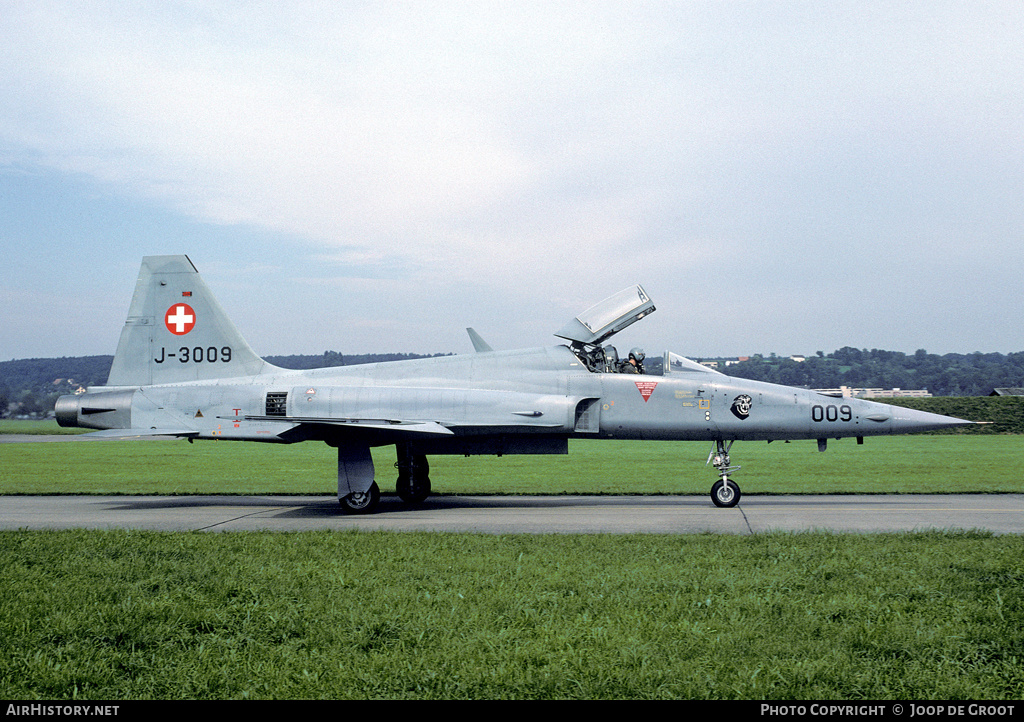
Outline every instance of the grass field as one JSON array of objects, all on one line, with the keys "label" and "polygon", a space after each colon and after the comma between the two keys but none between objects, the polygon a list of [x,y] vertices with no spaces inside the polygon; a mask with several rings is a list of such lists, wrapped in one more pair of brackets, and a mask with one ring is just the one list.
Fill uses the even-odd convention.
[{"label": "grass field", "polygon": [[[198,442],[145,440],[56,443],[0,444],[0,494],[94,493],[99,494],[333,494],[336,490],[336,458],[334,450],[320,442],[285,445],[208,441]],[[851,439],[830,442],[827,452],[819,454],[815,441],[786,443],[738,442],[732,450],[733,462],[744,467],[735,476],[745,495],[769,493],[883,493],[1024,492],[1024,435],[922,435],[870,438],[860,447]],[[569,455],[487,457],[431,456],[431,479],[435,493],[516,494],[706,494],[717,475],[705,462],[712,445],[700,442],[571,441]],[[395,490],[394,448],[374,449],[379,485],[384,493]],[[0,431],[12,429],[9,421]]]},{"label": "grass field", "polygon": [[22,420],[0,419],[0,435],[7,434],[38,435],[74,435],[88,433],[88,429],[60,427],[54,420]]},{"label": "grass field", "polygon": [[877,535],[774,534],[749,537],[579,536],[347,533],[150,533],[112,532],[0,532],[0,699],[468,698],[647,698],[1009,700],[1024,696],[1024,543],[1021,538],[960,534]]}]

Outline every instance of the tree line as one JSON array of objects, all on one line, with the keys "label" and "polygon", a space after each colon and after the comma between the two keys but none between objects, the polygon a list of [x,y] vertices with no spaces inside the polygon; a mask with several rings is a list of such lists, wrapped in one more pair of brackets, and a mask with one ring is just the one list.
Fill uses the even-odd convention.
[{"label": "tree line", "polygon": [[863,388],[927,389],[933,396],[988,396],[995,388],[1024,387],[1024,352],[1013,353],[931,354],[922,349],[913,354],[875,349],[870,350],[844,347],[830,354],[819,353],[802,361],[782,357],[757,355],[725,369],[729,375],[791,386],[821,389],[845,386]]}]

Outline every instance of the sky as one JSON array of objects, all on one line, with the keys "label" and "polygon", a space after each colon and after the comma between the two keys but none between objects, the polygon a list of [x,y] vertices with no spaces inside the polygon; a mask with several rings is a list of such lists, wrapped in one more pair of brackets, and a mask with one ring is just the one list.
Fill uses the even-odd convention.
[{"label": "sky", "polygon": [[261,355],[473,352],[465,327],[474,327],[496,350],[559,344],[553,334],[577,314],[623,288],[641,283],[658,311],[614,338],[615,345],[698,357],[829,353],[844,346],[930,353],[1024,351],[1024,3],[1014,1],[654,2],[486,1],[287,2],[0,0],[0,360],[114,353],[143,255],[187,254],[253,348]]}]

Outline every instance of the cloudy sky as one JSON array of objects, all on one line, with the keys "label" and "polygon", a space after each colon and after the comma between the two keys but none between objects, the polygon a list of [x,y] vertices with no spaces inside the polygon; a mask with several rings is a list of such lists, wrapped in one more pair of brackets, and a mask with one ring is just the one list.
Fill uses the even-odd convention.
[{"label": "cloudy sky", "polygon": [[1024,351],[1024,4],[1018,2],[658,2],[400,1],[364,2],[60,2],[3,0],[0,15],[0,359],[114,353],[142,255],[187,253],[253,347],[261,354],[472,351],[465,327],[473,326],[497,349],[558,343],[552,334],[577,313],[626,286],[642,283],[659,310],[615,341],[694,356],[829,352],[843,346],[929,352]]}]

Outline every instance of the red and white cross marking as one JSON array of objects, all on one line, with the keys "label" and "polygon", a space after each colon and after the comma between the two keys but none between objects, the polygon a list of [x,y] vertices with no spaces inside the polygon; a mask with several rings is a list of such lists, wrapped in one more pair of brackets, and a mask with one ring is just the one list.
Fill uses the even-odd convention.
[{"label": "red and white cross marking", "polygon": [[184,335],[190,332],[194,328],[196,320],[196,315],[192,307],[187,304],[182,303],[171,306],[167,311],[165,315],[165,324],[167,328],[172,334],[179,335]]}]

